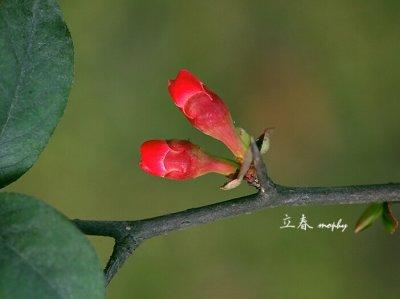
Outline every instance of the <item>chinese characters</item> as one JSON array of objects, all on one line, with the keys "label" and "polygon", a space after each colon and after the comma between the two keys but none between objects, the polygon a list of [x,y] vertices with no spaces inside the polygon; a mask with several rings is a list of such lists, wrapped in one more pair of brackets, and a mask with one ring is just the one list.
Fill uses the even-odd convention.
[{"label": "chinese characters", "polygon": [[[279,229],[296,229],[305,231],[314,229],[314,227],[309,223],[305,214],[302,214],[302,215],[297,223],[296,221],[296,225],[292,223],[291,217],[287,214],[286,213],[283,219],[283,225],[279,227],[281,228]],[[348,225],[344,223],[341,222],[344,221],[340,218],[338,221],[330,223],[320,223],[315,227],[318,229],[323,229],[332,231],[339,230],[343,232],[347,229]]]}]

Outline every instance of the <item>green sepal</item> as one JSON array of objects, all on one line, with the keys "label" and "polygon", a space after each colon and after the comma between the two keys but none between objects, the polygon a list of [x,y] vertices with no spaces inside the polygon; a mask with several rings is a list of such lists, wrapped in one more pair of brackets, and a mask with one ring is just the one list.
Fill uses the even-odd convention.
[{"label": "green sepal", "polygon": [[251,137],[244,129],[240,127],[235,127],[236,131],[243,144],[245,145],[246,149],[249,148],[250,144]]}]

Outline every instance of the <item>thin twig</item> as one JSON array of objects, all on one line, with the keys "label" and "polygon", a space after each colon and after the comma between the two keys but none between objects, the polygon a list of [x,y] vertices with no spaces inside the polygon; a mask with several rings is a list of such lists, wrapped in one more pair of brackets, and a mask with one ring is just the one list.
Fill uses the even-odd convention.
[{"label": "thin twig", "polygon": [[135,238],[127,238],[122,240],[116,239],[115,242],[112,253],[106,266],[104,272],[106,282],[107,286],[111,280],[117,272],[122,266],[126,260],[134,251],[139,245],[140,243],[135,240]]}]

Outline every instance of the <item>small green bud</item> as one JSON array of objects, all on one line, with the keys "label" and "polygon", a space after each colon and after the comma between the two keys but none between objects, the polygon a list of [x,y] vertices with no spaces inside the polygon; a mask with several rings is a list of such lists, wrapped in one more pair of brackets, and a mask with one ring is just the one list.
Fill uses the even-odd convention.
[{"label": "small green bud", "polygon": [[270,138],[274,130],[274,128],[268,128],[257,138],[256,142],[257,146],[259,149],[261,154],[264,154],[269,150],[270,146]]},{"label": "small green bud", "polygon": [[392,234],[397,230],[398,226],[398,221],[394,215],[393,216],[392,209],[391,210],[392,203],[390,202],[385,202],[384,204],[383,202],[383,207],[382,220],[384,225],[388,232]]},{"label": "small green bud", "polygon": [[361,216],[357,222],[355,228],[355,233],[358,233],[372,225],[382,214],[383,210],[383,204],[381,203],[372,203],[374,204],[370,204]]}]

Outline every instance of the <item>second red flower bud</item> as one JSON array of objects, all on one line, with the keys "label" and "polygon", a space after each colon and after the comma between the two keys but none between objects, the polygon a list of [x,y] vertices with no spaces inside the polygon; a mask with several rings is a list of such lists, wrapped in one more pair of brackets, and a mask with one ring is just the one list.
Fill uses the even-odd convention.
[{"label": "second red flower bud", "polygon": [[225,175],[234,174],[238,166],[235,162],[211,156],[202,151],[199,147],[188,141],[182,140],[150,140],[143,143],[140,150],[141,154],[140,167],[147,173],[157,176],[178,180],[192,179],[207,173],[213,172]]}]

